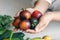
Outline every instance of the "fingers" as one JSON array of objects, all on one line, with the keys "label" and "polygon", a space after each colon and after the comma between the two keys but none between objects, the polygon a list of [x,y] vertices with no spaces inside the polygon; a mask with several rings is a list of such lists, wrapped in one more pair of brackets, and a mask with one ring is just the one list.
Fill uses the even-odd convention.
[{"label": "fingers", "polygon": [[18,17],[20,13],[22,10],[19,10],[14,17]]},{"label": "fingers", "polygon": [[29,29],[25,31],[28,33],[36,34],[35,33],[37,32],[34,30]]},{"label": "fingers", "polygon": [[40,24],[38,24],[35,29],[37,33],[38,31],[39,33],[40,29],[46,24],[44,24],[40,26]]},{"label": "fingers", "polygon": [[50,18],[48,17],[46,16],[48,15],[43,15],[40,20],[39,24],[37,25],[35,29],[37,31],[35,32],[40,32],[45,29],[45,28],[48,24],[50,22]]},{"label": "fingers", "polygon": [[33,30],[29,29],[25,31],[28,33],[34,34],[42,32],[47,26],[49,24],[44,24],[43,26],[36,30]]},{"label": "fingers", "polygon": [[26,31],[29,33],[38,33],[45,28],[43,26],[47,25],[46,24],[45,20],[42,19],[44,18],[41,18],[39,23],[36,27],[35,30],[30,30],[30,29]]},{"label": "fingers", "polygon": [[38,32],[36,29],[37,33],[38,33],[42,32],[47,26],[49,24],[44,24],[43,26],[38,29]]},{"label": "fingers", "polygon": [[39,29],[46,24],[45,20],[44,19],[40,19],[40,21],[38,25],[36,26],[35,30],[39,31],[37,30]]}]

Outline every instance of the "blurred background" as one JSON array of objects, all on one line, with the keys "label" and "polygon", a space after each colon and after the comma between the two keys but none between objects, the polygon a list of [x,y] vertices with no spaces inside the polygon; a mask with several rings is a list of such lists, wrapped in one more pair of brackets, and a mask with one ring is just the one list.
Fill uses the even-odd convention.
[{"label": "blurred background", "polygon": [[[0,0],[0,15],[5,15],[3,14],[10,15],[13,17],[14,17],[14,16],[20,9],[24,8],[28,8],[33,7],[33,5],[32,0]],[[38,34],[34,34],[24,33],[26,34],[25,38],[29,37],[33,38],[34,37],[41,37],[45,35],[49,35],[55,40],[56,40],[60,39],[60,22],[53,22],[49,23],[49,24],[44,31]]]}]

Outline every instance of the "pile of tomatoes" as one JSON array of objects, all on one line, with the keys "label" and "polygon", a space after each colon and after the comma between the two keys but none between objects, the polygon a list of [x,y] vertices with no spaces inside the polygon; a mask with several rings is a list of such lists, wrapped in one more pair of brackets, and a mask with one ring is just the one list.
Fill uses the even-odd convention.
[{"label": "pile of tomatoes", "polygon": [[13,23],[13,26],[15,26],[15,28],[19,29],[24,31],[28,29],[34,29],[39,22],[40,17],[42,16],[41,12],[40,12],[37,10],[36,10],[32,13],[27,10],[22,10],[17,18],[16,16]]}]

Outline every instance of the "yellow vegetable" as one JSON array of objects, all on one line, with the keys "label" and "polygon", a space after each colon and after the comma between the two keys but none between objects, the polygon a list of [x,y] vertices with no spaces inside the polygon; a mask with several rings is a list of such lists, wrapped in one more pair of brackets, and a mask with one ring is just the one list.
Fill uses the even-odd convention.
[{"label": "yellow vegetable", "polygon": [[51,40],[52,38],[51,37],[46,35],[45,37],[44,35],[42,39],[47,40]]},{"label": "yellow vegetable", "polygon": [[8,38],[4,38],[3,40],[10,40]]},{"label": "yellow vegetable", "polygon": [[42,38],[38,37],[34,38],[31,39],[33,40],[42,40]]}]

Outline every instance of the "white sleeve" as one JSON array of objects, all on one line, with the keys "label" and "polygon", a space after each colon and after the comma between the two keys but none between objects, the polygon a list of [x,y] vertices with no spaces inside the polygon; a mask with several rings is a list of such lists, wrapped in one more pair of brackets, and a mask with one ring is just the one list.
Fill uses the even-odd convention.
[{"label": "white sleeve", "polygon": [[51,4],[55,1],[57,0],[46,0],[47,2]]}]

